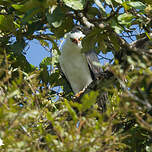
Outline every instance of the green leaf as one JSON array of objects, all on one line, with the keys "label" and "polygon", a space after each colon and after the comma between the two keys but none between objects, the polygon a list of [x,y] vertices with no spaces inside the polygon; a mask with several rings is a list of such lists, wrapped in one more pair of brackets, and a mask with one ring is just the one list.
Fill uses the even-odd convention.
[{"label": "green leaf", "polygon": [[67,102],[69,101],[65,100],[65,104],[68,110],[68,111],[72,117],[75,122],[78,121],[78,118],[76,113],[69,103]]},{"label": "green leaf", "polygon": [[11,47],[11,49],[17,53],[19,53],[23,51],[26,45],[25,41],[23,39],[21,40],[17,40]]},{"label": "green leaf", "polygon": [[47,19],[49,24],[51,24],[56,28],[60,27],[61,26],[65,16],[63,11],[64,10],[60,8],[62,7],[59,7],[55,8],[55,9],[51,15],[51,13],[47,13]]},{"label": "green leaf", "polygon": [[122,5],[126,11],[130,9],[130,7],[127,2],[129,1],[126,1],[122,3]]},{"label": "green leaf", "polygon": [[[50,32],[53,32],[55,34],[56,38],[59,38],[57,39],[61,38],[66,34],[64,33],[70,32],[74,26],[73,18],[72,17],[68,17],[67,19],[67,17],[63,19],[63,22],[61,26],[57,28],[56,28],[52,26],[50,30],[52,31]],[[56,47],[55,49],[57,50]],[[60,55],[59,51],[58,52]]]},{"label": "green leaf", "polygon": [[80,110],[85,111],[88,109],[92,107],[90,106],[92,106],[96,103],[97,95],[98,97],[98,92],[92,91],[89,93],[84,95],[81,101],[82,103],[82,108],[84,108]]},{"label": "green leaf", "polygon": [[150,0],[145,0],[146,3],[150,5],[152,5],[152,1]]},{"label": "green leaf", "polygon": [[118,2],[116,3],[122,4],[123,3],[122,0],[115,0],[115,2]]},{"label": "green leaf", "polygon": [[95,48],[95,44],[97,40],[97,34],[99,33],[99,29],[94,29],[93,31],[89,33],[86,37],[83,38],[82,43],[83,49],[82,47],[82,52],[86,52],[94,48]]},{"label": "green leaf", "polygon": [[135,2],[128,2],[128,6],[129,5],[136,9],[144,10],[146,7],[146,5],[139,1]]},{"label": "green leaf", "polygon": [[53,115],[51,112],[47,112],[46,114],[47,118],[52,124],[53,125],[55,125]]},{"label": "green leaf", "polygon": [[39,8],[31,8],[33,9],[29,9],[25,14],[25,15],[22,20],[23,22],[24,23],[25,23],[31,20],[35,14],[36,15],[39,11]]},{"label": "green leaf", "polygon": [[131,13],[124,13],[118,16],[118,20],[120,24],[126,24],[126,25],[131,23],[131,22],[134,17]]},{"label": "green leaf", "polygon": [[98,47],[99,51],[102,51],[102,53],[107,53],[107,46],[104,40],[104,39],[106,35],[102,34],[101,36],[101,33],[98,37]]},{"label": "green leaf", "polygon": [[87,14],[90,18],[95,18],[93,17],[97,15],[100,14],[99,8],[98,10],[96,7],[91,7],[90,9],[89,7]]},{"label": "green leaf", "polygon": [[103,40],[99,42],[99,49],[103,52],[101,53],[106,54],[107,52],[107,46],[105,42],[103,41],[105,40]]},{"label": "green leaf", "polygon": [[7,32],[10,31],[14,31],[15,30],[15,26],[13,22],[13,19],[11,15],[3,16],[5,15],[0,15],[0,30]]},{"label": "green leaf", "polygon": [[23,52],[17,52],[13,51],[15,52],[11,52],[9,58],[10,61],[11,59],[12,63],[12,67],[16,68],[20,67],[21,69],[22,70],[28,73],[29,72],[30,72],[34,71],[35,67],[33,65],[29,64],[29,63],[26,59],[26,57],[21,53]]},{"label": "green leaf", "polygon": [[40,65],[40,67],[42,67],[47,66],[51,64],[51,58],[49,57],[44,58],[41,62]]},{"label": "green leaf", "polygon": [[8,97],[6,98],[11,98],[15,96],[20,94],[20,91],[19,90],[15,90],[6,96]]},{"label": "green leaf", "polygon": [[102,11],[105,12],[105,9],[102,4],[100,0],[95,0],[96,5],[100,8],[101,8]]},{"label": "green leaf", "polygon": [[15,9],[19,11],[24,12],[27,14],[28,11],[31,10],[35,9],[40,10],[38,12],[42,11],[44,8],[49,7],[45,5],[47,5],[45,2],[47,1],[43,0],[27,0],[22,3],[23,4],[23,8],[21,4],[21,3],[14,4],[12,5]]},{"label": "green leaf", "polygon": [[112,3],[112,1],[110,0],[105,0],[108,5],[111,5]]},{"label": "green leaf", "polygon": [[63,0],[65,4],[69,7],[73,8],[75,10],[82,10],[84,6],[85,2],[85,0]]},{"label": "green leaf", "polygon": [[118,34],[120,34],[123,30],[124,29],[120,26],[118,25],[114,25],[111,27],[113,27],[115,32]]},{"label": "green leaf", "polygon": [[119,34],[124,30],[123,27],[120,26],[115,19],[112,19],[111,22],[110,26],[111,24],[111,26],[117,34]]},{"label": "green leaf", "polygon": [[48,67],[47,66],[43,64],[43,66],[40,66],[42,70],[40,74],[40,77],[42,81],[46,84],[48,84],[49,80],[49,76]]},{"label": "green leaf", "polygon": [[34,32],[42,29],[44,25],[43,24],[43,23],[38,20],[39,21],[33,21],[32,23],[28,24],[28,31],[26,32],[26,36],[29,36],[34,33]]},{"label": "green leaf", "polygon": [[26,113],[25,113],[23,117],[26,118],[36,118],[38,114],[39,114],[37,110],[31,110],[30,112]]},{"label": "green leaf", "polygon": [[1,0],[0,3],[0,5],[8,5],[6,4],[11,3],[11,0]]},{"label": "green leaf", "polygon": [[119,43],[120,45],[119,41],[114,34],[111,33],[111,35],[109,35],[109,37],[115,50],[117,51],[121,48],[120,47]]},{"label": "green leaf", "polygon": [[152,35],[148,34],[150,33],[145,32],[147,36],[151,41],[152,39]]},{"label": "green leaf", "polygon": [[13,4],[12,7],[17,10],[24,12],[23,9],[24,5]]}]

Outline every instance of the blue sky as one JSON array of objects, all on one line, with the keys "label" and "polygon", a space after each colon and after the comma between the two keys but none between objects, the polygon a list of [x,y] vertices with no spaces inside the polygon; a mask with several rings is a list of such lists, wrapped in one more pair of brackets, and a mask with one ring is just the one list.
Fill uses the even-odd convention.
[{"label": "blue sky", "polygon": [[50,55],[50,53],[43,48],[40,44],[39,41],[35,40],[32,40],[29,44],[30,47],[25,56],[29,63],[35,66],[39,66],[40,62],[46,57],[49,57]]}]

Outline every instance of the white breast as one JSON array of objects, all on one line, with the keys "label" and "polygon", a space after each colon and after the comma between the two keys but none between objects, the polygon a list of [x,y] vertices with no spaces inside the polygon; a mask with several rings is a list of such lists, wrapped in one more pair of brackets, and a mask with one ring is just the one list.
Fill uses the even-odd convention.
[{"label": "white breast", "polygon": [[92,80],[90,72],[85,55],[81,53],[81,51],[79,47],[70,42],[65,42],[65,43],[62,49],[61,55],[59,61],[61,68],[67,79],[71,85],[72,88],[75,94],[78,93],[86,87],[92,82]]}]

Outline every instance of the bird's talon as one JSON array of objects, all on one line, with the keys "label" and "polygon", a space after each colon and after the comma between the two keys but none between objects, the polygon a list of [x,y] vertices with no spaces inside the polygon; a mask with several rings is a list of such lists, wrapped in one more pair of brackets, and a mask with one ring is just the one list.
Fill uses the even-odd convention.
[{"label": "bird's talon", "polygon": [[83,92],[84,94],[84,88],[83,90],[76,94],[75,96],[76,98],[80,97]]}]

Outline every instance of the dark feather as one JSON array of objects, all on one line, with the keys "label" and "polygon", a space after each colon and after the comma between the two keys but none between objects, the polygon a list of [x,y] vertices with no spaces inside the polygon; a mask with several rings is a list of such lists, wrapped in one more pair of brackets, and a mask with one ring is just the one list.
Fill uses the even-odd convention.
[{"label": "dark feather", "polygon": [[[90,51],[86,53],[85,53],[88,64],[91,74],[93,81],[94,84],[99,79],[104,76],[105,73],[100,65],[100,61],[99,60],[97,55],[95,51],[92,50]],[[104,111],[106,110],[106,104],[108,101],[108,93],[102,90],[99,90],[99,96],[97,98],[97,102],[99,111],[103,112]],[[96,90],[96,88],[100,88],[101,87],[97,87],[96,84],[94,89],[93,87],[93,90]],[[97,65],[98,63],[99,65]]]},{"label": "dark feather", "polygon": [[[91,50],[92,51],[89,51],[85,53],[88,64],[91,74],[93,80],[98,79],[103,72],[103,69],[102,69],[100,65],[99,67],[100,63],[100,62],[95,51]],[[99,65],[97,65],[98,63]]]}]

